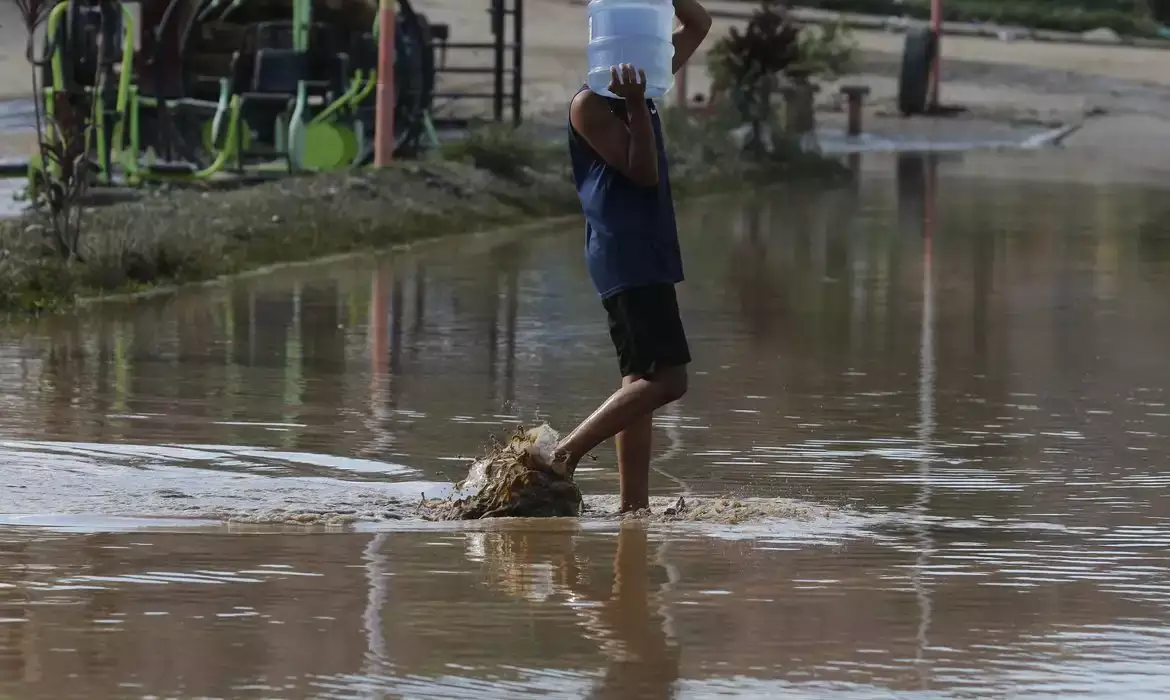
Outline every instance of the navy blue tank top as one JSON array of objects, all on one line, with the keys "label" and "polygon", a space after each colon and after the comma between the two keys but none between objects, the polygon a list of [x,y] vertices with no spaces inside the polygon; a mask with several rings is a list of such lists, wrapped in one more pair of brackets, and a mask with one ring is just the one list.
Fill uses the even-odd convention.
[{"label": "navy blue tank top", "polygon": [[[647,100],[657,144],[659,180],[657,187],[639,186],[603,160],[569,122],[569,148],[574,179],[585,218],[587,266],[593,283],[602,299],[631,288],[657,284],[676,284],[683,281],[683,271],[661,121],[653,101]],[[615,115],[628,122],[624,100],[606,98]]]}]

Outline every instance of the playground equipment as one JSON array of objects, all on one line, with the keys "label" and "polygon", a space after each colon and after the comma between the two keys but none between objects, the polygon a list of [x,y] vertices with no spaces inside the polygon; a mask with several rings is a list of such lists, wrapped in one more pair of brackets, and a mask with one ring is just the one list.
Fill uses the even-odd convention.
[{"label": "playground equipment", "polygon": [[[52,127],[46,133],[68,157],[50,163],[30,162],[30,175],[65,167],[73,158],[87,153],[98,183],[136,184],[153,179],[205,180],[223,173],[258,176],[299,171],[321,171],[364,165],[372,159],[379,16],[379,0],[138,0],[138,22],[129,3],[118,0],[59,0],[44,21],[44,52],[34,59],[41,68],[43,111]],[[396,0],[394,73],[396,153],[410,154],[435,137],[429,114],[435,90],[435,60],[429,22],[406,0]]]}]

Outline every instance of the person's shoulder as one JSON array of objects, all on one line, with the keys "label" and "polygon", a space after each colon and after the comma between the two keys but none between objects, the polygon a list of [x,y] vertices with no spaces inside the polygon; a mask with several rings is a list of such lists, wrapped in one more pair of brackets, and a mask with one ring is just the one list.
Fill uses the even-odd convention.
[{"label": "person's shoulder", "polygon": [[570,105],[570,118],[574,125],[580,128],[595,123],[610,112],[608,101],[605,97],[585,88],[575,95]]},{"label": "person's shoulder", "polygon": [[605,103],[606,98],[594,92],[586,86],[578,91],[573,97],[571,101],[571,107],[580,106],[590,106]]}]

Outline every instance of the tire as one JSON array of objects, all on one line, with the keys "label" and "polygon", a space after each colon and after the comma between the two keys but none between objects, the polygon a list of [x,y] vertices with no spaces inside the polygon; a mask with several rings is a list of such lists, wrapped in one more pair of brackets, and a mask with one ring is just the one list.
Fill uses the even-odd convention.
[{"label": "tire", "polygon": [[909,32],[906,37],[899,81],[898,98],[898,107],[903,116],[924,114],[928,108],[930,77],[938,48],[937,36],[930,28],[923,28]]}]

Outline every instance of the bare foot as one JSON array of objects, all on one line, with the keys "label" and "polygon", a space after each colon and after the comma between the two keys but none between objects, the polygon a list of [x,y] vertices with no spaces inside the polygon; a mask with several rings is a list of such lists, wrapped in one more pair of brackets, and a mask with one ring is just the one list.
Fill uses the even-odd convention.
[{"label": "bare foot", "polygon": [[540,468],[550,471],[563,478],[571,478],[576,468],[577,460],[572,459],[567,451],[563,450],[557,450],[554,454],[551,462],[547,462],[542,456],[534,452],[531,454],[534,460]]}]

